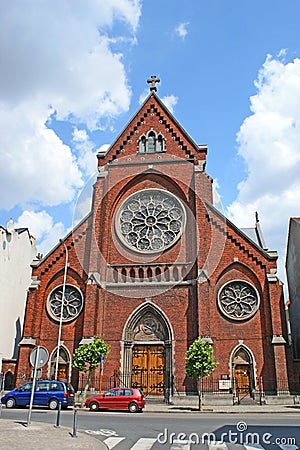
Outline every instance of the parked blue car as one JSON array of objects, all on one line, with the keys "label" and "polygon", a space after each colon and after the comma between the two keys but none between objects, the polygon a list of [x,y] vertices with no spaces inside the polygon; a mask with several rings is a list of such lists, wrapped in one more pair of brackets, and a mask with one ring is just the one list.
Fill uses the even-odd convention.
[{"label": "parked blue car", "polygon": [[[72,386],[62,381],[46,380],[37,380],[35,386],[35,391],[33,399],[33,405],[43,406],[47,406],[52,410],[57,409],[60,401],[62,409],[74,405],[74,390]],[[5,404],[7,408],[12,408],[20,406],[25,406],[30,404],[31,393],[32,389],[32,381],[18,387],[4,395],[1,399],[2,404]]]}]

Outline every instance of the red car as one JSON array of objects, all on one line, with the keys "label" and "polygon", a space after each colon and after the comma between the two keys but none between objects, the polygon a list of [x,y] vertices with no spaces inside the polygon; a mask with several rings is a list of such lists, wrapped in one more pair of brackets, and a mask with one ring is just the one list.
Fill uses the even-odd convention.
[{"label": "red car", "polygon": [[86,399],[85,406],[92,411],[98,411],[99,409],[116,410],[128,410],[131,412],[137,412],[141,411],[145,406],[145,399],[143,395],[139,389],[133,388],[115,388],[103,394]]}]

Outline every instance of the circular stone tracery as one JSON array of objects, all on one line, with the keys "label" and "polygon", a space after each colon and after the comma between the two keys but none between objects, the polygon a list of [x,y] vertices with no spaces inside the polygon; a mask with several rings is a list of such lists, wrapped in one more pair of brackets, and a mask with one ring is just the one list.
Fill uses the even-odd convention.
[{"label": "circular stone tracery", "polygon": [[257,290],[253,286],[248,283],[244,281],[232,281],[223,286],[219,292],[218,299],[219,307],[223,314],[228,317],[235,320],[240,320],[247,319],[251,317],[255,314],[259,307],[259,296]]},{"label": "circular stone tracery", "polygon": [[[56,320],[60,320],[61,314],[62,311],[62,318],[63,322],[68,322],[78,317],[82,309],[83,305],[83,296],[81,292],[75,287],[70,285],[66,285],[65,290],[64,301],[62,301],[63,297],[63,286],[60,286],[54,289],[50,294],[48,298],[47,304],[47,308],[48,312],[52,318]],[[63,312],[62,309],[62,304],[63,306]]]},{"label": "circular stone tracery", "polygon": [[167,191],[156,189],[147,189],[133,194],[124,201],[117,213],[115,223],[117,235],[126,246],[139,252],[148,253],[153,253],[167,249],[177,241],[184,230],[186,218],[184,207],[180,200],[174,195]]}]

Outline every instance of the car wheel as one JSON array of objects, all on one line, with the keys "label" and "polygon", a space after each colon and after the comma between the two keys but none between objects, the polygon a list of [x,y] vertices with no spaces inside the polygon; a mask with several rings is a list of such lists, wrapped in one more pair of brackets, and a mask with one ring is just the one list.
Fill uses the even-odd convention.
[{"label": "car wheel", "polygon": [[136,403],[133,402],[129,404],[128,407],[128,408],[131,413],[135,413],[138,412],[139,409]]},{"label": "car wheel", "polygon": [[59,407],[58,406],[59,403],[57,399],[51,399],[49,402],[49,409],[51,410],[55,410]]},{"label": "car wheel", "polygon": [[16,406],[16,402],[14,398],[10,397],[12,398],[8,398],[6,401],[6,407],[9,408],[14,408]]},{"label": "car wheel", "polygon": [[97,402],[91,402],[89,406],[90,411],[97,411],[99,410],[99,406]]}]

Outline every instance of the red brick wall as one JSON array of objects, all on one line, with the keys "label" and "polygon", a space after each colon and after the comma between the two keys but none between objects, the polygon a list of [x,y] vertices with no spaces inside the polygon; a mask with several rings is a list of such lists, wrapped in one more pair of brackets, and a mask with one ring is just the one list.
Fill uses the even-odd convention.
[{"label": "red brick wall", "polygon": [[[151,302],[161,309],[167,318],[174,333],[173,352],[173,366],[176,388],[181,391],[187,387],[185,373],[185,354],[190,344],[200,335],[210,336],[213,340],[215,353],[219,364],[214,376],[228,373],[230,356],[234,348],[241,342],[253,352],[256,366],[256,375],[267,379],[285,375],[284,361],[279,374],[277,360],[282,357],[282,348],[276,347],[275,354],[271,341],[273,334],[282,333],[280,316],[282,301],[282,286],[277,282],[270,284],[266,276],[276,267],[276,261],[254,245],[212,207],[212,180],[203,170],[207,150],[197,146],[173,118],[166,113],[159,101],[151,97],[117,140],[107,155],[98,160],[100,174],[94,187],[92,212],[65,241],[69,254],[69,264],[67,282],[76,286],[83,292],[85,298],[84,309],[78,319],[62,327],[62,339],[72,355],[82,338],[97,335],[104,338],[111,348],[105,367],[106,377],[120,369],[122,335],[126,321],[136,308],[144,303],[149,296],[146,289],[139,287],[140,291],[132,296],[113,293],[105,288],[107,264],[118,264],[158,262],[191,262],[191,270],[187,278],[191,282],[157,294],[151,295]],[[121,203],[134,192],[149,188],[158,188],[172,192],[185,204],[188,212],[186,231],[178,242],[159,256],[140,255],[127,250],[119,243],[114,230],[114,215]],[[65,259],[64,245],[60,244],[32,272],[40,282],[39,288],[29,292],[25,317],[24,336],[36,339],[36,345],[45,345],[50,354],[57,344],[58,324],[49,317],[46,311],[47,298],[52,289],[63,282]],[[255,286],[260,296],[260,309],[250,320],[238,322],[227,319],[220,313],[217,304],[217,294],[222,285],[233,278],[247,281]],[[139,137],[152,128],[165,136],[166,153],[139,155],[137,145]],[[21,347],[18,371],[28,373],[28,358],[32,347]],[[90,272],[97,272],[99,286],[87,280]],[[47,365],[43,370],[43,375],[47,375]]]}]

